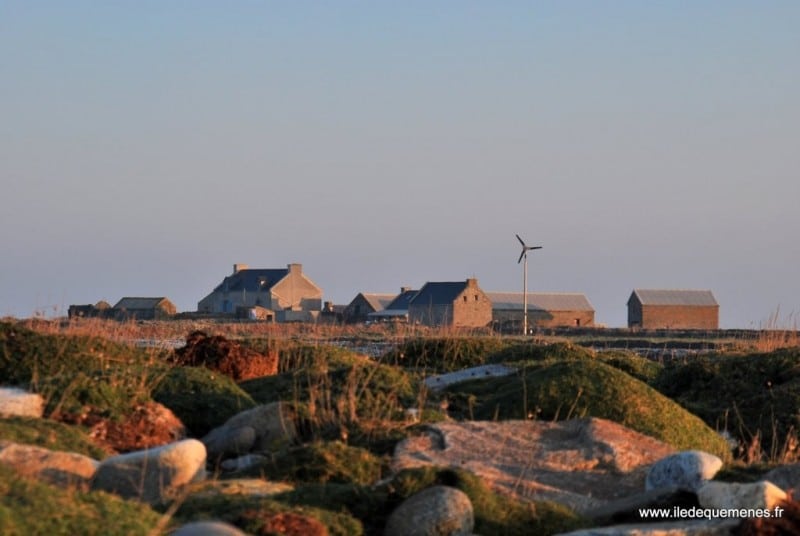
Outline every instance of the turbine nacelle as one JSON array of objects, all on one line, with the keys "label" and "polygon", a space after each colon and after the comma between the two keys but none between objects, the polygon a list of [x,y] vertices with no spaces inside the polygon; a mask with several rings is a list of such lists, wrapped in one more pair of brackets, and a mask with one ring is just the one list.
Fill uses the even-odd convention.
[{"label": "turbine nacelle", "polygon": [[522,246],[522,251],[520,255],[518,261],[518,265],[527,255],[527,251],[533,250],[542,249],[543,246],[527,246],[520,236],[517,234],[516,236]]}]

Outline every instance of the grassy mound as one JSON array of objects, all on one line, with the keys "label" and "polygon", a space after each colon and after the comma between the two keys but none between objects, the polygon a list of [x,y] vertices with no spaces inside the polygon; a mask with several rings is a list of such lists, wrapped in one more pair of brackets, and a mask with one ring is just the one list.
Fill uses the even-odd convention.
[{"label": "grassy mound", "polygon": [[231,417],[240,412],[255,406],[255,401],[227,376],[202,367],[175,367],[168,371],[152,392],[153,399],[167,407],[181,420],[192,436],[202,437],[212,429],[223,424]]},{"label": "grassy mound", "polygon": [[250,534],[279,534],[286,533],[279,528],[289,520],[297,528],[289,534],[307,534],[311,536],[315,534],[337,536],[360,536],[364,531],[360,521],[345,513],[324,508],[301,505],[291,505],[274,499],[255,496],[218,494],[213,496],[204,495],[188,497],[178,508],[175,514],[177,520],[184,523],[206,520],[221,520],[236,526]]},{"label": "grassy mound", "polygon": [[294,448],[257,467],[249,469],[237,476],[263,476],[270,480],[312,483],[334,483],[370,485],[379,480],[382,474],[383,461],[365,449],[349,446],[337,441],[330,442],[316,442]]},{"label": "grassy mound", "polygon": [[42,447],[50,450],[72,452],[88,456],[100,461],[108,455],[92,441],[81,428],[76,426],[70,426],[53,420],[14,417],[16,418],[0,419],[0,436],[2,440]]},{"label": "grassy mound", "polygon": [[162,370],[148,353],[142,350],[95,337],[40,334],[14,324],[0,323],[0,384],[23,386],[42,395],[46,402],[46,414],[80,414],[86,406],[100,409],[105,417],[115,419],[127,414],[138,404],[148,401],[151,386]]},{"label": "grassy mound", "polygon": [[424,370],[430,373],[443,373],[484,364],[487,360],[488,356],[497,352],[503,348],[505,344],[499,338],[461,337],[452,338],[420,338],[407,341],[389,352],[381,358],[381,362],[404,367]]},{"label": "grassy mound", "polygon": [[451,387],[448,392],[452,395],[450,409],[457,415],[481,420],[538,418],[548,420],[592,416],[612,420],[639,432],[659,439],[679,449],[698,449],[713,453],[724,459],[731,459],[727,443],[700,419],[644,383],[615,368],[593,360],[574,360],[529,365],[513,376],[468,382]]},{"label": "grassy mound", "polygon": [[618,369],[641,381],[650,384],[656,379],[663,369],[663,365],[654,361],[640,356],[632,352],[617,350],[612,351],[607,351],[598,353],[596,359],[608,365]]},{"label": "grassy mound", "polygon": [[260,404],[281,400],[289,402],[305,404],[312,420],[343,422],[355,422],[361,419],[390,420],[404,417],[404,407],[414,406],[417,394],[410,376],[399,368],[376,364],[368,360],[360,360],[357,364],[327,369],[304,368],[292,372],[240,382],[241,388]]},{"label": "grassy mound", "polygon": [[124,501],[112,495],[101,492],[84,493],[73,491],[66,491],[32,480],[19,477],[10,469],[0,466],[0,534],[11,535],[78,534],[87,536],[102,535],[148,535],[157,526],[160,516],[142,504],[131,501]]},{"label": "grassy mound", "polygon": [[488,357],[488,361],[492,363],[499,363],[557,361],[580,359],[590,359],[594,358],[594,353],[586,348],[567,342],[559,342],[548,344],[535,344],[528,342],[517,341],[506,345]]},{"label": "grassy mound", "polygon": [[758,433],[767,456],[783,447],[789,436],[800,430],[800,349],[784,349],[769,353],[759,353],[737,356],[699,356],[686,363],[677,363],[666,366],[653,383],[657,389],[706,421],[709,425],[726,429],[742,442],[748,445]]}]

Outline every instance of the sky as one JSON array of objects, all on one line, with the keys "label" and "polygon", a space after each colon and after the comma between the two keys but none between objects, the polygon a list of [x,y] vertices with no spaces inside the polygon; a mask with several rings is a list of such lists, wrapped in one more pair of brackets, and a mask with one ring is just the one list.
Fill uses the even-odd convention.
[{"label": "sky", "polygon": [[256,268],[281,268],[296,261],[332,302],[345,305],[360,292],[399,292],[400,287],[475,277],[485,291],[522,291],[523,275],[515,233],[541,248],[529,256],[528,290],[585,293],[595,308],[597,322],[616,328],[626,325],[626,302],[634,288],[712,289],[719,303],[721,328],[759,328],[775,314],[788,324],[800,313],[800,248],[796,239],[800,221],[800,1],[524,1],[282,2],[260,1],[1,1],[0,9],[0,316],[64,315],[69,304],[115,302],[124,296],[168,296],[181,311],[190,311],[240,262]]}]

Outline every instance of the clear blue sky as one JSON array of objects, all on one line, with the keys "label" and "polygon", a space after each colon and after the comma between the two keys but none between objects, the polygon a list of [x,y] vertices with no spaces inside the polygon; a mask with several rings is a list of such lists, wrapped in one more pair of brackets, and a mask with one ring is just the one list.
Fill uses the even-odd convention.
[{"label": "clear blue sky", "polygon": [[545,248],[531,255],[529,289],[587,293],[599,322],[624,326],[627,300],[633,288],[709,288],[720,302],[722,327],[757,327],[780,306],[784,315],[800,311],[800,206],[800,1],[643,2],[639,1],[469,2],[218,2],[161,0],[152,2],[4,1],[0,10],[0,315],[57,314],[73,303],[115,302],[125,295],[168,296],[182,310],[191,310],[239,262],[270,269],[298,261],[331,301],[347,304],[359,291],[393,292],[402,286],[475,277],[489,291],[521,291],[522,273],[515,233]]}]

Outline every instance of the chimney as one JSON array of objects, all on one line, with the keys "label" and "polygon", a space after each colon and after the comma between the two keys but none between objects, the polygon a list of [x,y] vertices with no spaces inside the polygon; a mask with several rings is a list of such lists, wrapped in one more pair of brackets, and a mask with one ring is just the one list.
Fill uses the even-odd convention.
[{"label": "chimney", "polygon": [[233,265],[233,273],[235,274],[239,272],[240,271],[248,269],[249,267],[247,264],[237,263]]},{"label": "chimney", "polygon": [[400,290],[400,293],[403,294],[412,290],[411,287],[406,286],[402,286]]},{"label": "chimney", "polygon": [[475,278],[468,278],[466,281],[467,288],[468,287],[472,287],[470,288],[477,287],[477,279]]},{"label": "chimney", "polygon": [[299,274],[302,273],[302,264],[298,263],[292,263],[287,265],[287,266],[289,273],[295,273]]}]

